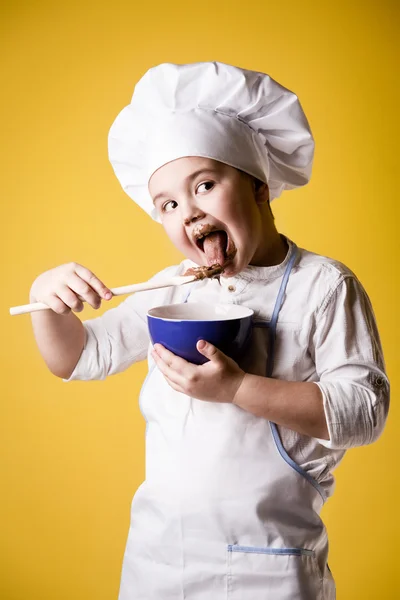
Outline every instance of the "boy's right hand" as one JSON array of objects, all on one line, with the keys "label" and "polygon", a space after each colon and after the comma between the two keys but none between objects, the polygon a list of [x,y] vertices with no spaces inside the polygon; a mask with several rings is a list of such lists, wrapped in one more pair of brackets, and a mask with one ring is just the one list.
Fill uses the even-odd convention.
[{"label": "boy's right hand", "polygon": [[112,298],[112,293],[90,270],[83,266],[73,262],[53,268],[47,271],[38,276],[33,283],[30,292],[30,302],[43,302],[56,313],[62,315],[68,314],[72,311],[77,312],[81,312],[85,306],[78,296],[80,296],[89,304],[96,309],[100,307],[102,299],[108,300]]}]

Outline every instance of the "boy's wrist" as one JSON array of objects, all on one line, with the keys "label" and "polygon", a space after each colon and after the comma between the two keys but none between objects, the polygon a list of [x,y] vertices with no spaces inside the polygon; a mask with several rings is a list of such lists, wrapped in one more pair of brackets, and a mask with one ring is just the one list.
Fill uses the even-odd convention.
[{"label": "boy's wrist", "polygon": [[247,373],[244,373],[244,375],[239,385],[233,398],[232,403],[239,407],[240,408],[245,409],[245,404],[244,399],[246,395],[246,391],[248,379],[251,375]]}]

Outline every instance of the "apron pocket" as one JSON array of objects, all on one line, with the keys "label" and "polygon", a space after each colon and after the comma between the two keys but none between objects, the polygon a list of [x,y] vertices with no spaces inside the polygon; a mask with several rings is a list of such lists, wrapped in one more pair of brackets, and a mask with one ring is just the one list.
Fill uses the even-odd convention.
[{"label": "apron pocket", "polygon": [[228,545],[227,600],[322,600],[322,582],[315,553],[311,550],[296,548],[277,548]]}]

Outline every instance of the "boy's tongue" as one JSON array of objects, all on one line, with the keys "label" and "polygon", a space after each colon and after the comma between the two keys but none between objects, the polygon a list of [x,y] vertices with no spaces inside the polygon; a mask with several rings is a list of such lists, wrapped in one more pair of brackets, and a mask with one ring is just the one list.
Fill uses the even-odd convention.
[{"label": "boy's tongue", "polygon": [[205,252],[208,264],[210,266],[217,263],[222,266],[225,261],[226,239],[226,234],[221,231],[217,231],[211,233],[204,238],[203,250]]}]

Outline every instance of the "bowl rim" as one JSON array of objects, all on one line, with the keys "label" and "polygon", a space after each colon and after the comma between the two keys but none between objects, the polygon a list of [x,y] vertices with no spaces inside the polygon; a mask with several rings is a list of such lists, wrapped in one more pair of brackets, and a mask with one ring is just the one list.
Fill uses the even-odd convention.
[{"label": "bowl rim", "polygon": [[[152,319],[156,319],[162,321],[197,323],[211,322],[216,323],[248,318],[254,316],[254,310],[245,306],[241,305],[223,303],[209,304],[197,302],[191,303],[181,303],[160,305],[152,308],[147,311],[147,317]],[[232,307],[232,306],[243,309],[248,313],[241,316],[234,316],[226,318],[204,319],[196,319],[174,318],[162,317],[151,314],[151,311],[170,306],[177,306],[180,305],[185,305],[196,306],[196,305],[217,307],[218,306],[223,306]]]}]

